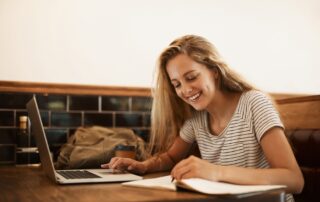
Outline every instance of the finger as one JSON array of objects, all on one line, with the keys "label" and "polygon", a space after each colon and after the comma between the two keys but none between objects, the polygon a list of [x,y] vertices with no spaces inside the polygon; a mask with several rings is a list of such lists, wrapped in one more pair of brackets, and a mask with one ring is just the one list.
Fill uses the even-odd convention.
[{"label": "finger", "polygon": [[175,173],[174,178],[174,179],[179,180],[183,179],[185,175],[186,175],[191,171],[185,168],[183,170],[179,170],[179,172]]},{"label": "finger", "polygon": [[187,159],[181,160],[180,162],[175,165],[171,172],[172,177],[173,176],[176,175],[173,173],[175,173],[180,169],[186,167],[189,163],[189,158]]},{"label": "finger", "polygon": [[109,163],[109,168],[114,169],[118,166],[119,162],[121,162],[121,158],[115,157],[114,159],[113,157]]},{"label": "finger", "polygon": [[197,160],[194,156],[191,156],[187,158],[182,160],[175,166],[177,169],[188,165],[189,164]]},{"label": "finger", "polygon": [[191,170],[189,170],[189,171],[182,174],[181,173],[181,177],[180,175],[181,179],[185,179],[192,178],[196,177],[193,171]]},{"label": "finger", "polygon": [[101,168],[105,168],[108,169],[109,167],[109,163],[105,164],[101,164],[101,166],[100,164]]},{"label": "finger", "polygon": [[133,159],[127,158],[120,158],[116,160],[112,166],[113,169],[127,170],[129,166],[133,164],[135,161]]},{"label": "finger", "polygon": [[121,158],[118,157],[114,157],[110,159],[112,160],[109,161],[109,165],[111,166],[117,161]]},{"label": "finger", "polygon": [[111,166],[110,167],[110,168],[115,169],[122,169],[122,168],[124,165],[123,161],[125,161],[121,158],[116,158],[118,159],[115,159]]},{"label": "finger", "polygon": [[172,174],[173,178],[177,179],[175,180],[180,180],[184,178],[185,175],[191,171],[191,169],[189,165],[185,165],[187,166],[180,167],[174,170],[174,172]]},{"label": "finger", "polygon": [[114,164],[113,163],[119,158],[115,157],[113,158],[108,162],[110,163],[101,164],[101,168],[112,168],[110,167]]}]

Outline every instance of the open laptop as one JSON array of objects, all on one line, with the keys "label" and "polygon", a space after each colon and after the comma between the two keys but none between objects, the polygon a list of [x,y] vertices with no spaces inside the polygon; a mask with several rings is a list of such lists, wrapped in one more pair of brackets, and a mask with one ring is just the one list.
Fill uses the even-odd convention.
[{"label": "open laptop", "polygon": [[35,137],[36,142],[39,152],[41,163],[44,170],[47,176],[54,181],[59,184],[65,184],[88,183],[115,182],[119,182],[128,181],[139,180],[143,177],[136,175],[126,172],[119,171],[111,169],[96,169],[62,170],[55,170],[53,162],[51,158],[50,152],[47,140],[45,133],[36,99],[34,96],[27,104],[27,108],[28,114],[30,118],[31,124]]}]

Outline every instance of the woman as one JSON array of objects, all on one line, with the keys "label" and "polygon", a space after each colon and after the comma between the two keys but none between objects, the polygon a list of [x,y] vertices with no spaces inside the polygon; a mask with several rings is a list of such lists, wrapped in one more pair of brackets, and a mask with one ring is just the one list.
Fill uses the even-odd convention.
[{"label": "woman", "polygon": [[[221,58],[213,45],[205,39],[199,36],[187,35],[173,41],[162,53],[159,58],[157,73],[157,82],[154,91],[152,114],[152,131],[150,143],[154,156],[145,161],[141,162],[125,158],[114,158],[107,164],[101,166],[107,168],[126,169],[133,172],[141,174],[149,172],[171,170],[171,175],[177,180],[194,177],[217,181],[221,181],[239,184],[282,184],[287,186],[287,193],[300,193],[304,185],[304,181],[301,172],[285,136],[283,126],[278,114],[271,101],[265,94],[257,90],[233,72]],[[187,156],[194,142],[197,142],[202,157]],[[287,201],[293,200],[292,194],[287,194]]]}]

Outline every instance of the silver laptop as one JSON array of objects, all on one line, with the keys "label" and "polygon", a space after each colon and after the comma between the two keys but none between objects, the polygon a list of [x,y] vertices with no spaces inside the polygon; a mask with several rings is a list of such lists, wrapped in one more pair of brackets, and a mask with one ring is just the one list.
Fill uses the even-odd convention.
[{"label": "silver laptop", "polygon": [[37,102],[35,96],[27,104],[27,108],[28,114],[30,118],[32,128],[34,133],[36,142],[39,152],[41,163],[44,170],[48,177],[54,181],[59,184],[65,184],[88,183],[115,182],[119,182],[128,181],[139,180],[143,177],[136,175],[126,172],[119,171],[111,169],[92,169],[70,170],[55,170],[53,162],[51,158],[50,152],[47,140],[43,126],[38,107]]}]

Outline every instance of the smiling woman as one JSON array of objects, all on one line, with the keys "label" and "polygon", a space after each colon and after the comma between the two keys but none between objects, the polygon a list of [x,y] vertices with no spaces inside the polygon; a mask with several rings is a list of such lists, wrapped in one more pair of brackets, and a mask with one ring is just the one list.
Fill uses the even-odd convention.
[{"label": "smiling woman", "polygon": [[[151,118],[151,126],[150,151],[154,156],[142,162],[126,158],[115,158],[101,167],[127,169],[133,172],[141,173],[170,170],[173,178],[179,180],[189,178],[201,178],[214,181],[220,181],[246,185],[257,184],[281,184],[286,185],[286,201],[293,201],[292,193],[300,193],[304,184],[304,179],[284,133],[284,128],[277,111],[269,97],[264,93],[256,89],[230,69],[220,56],[213,44],[201,36],[191,35],[185,35],[175,40],[160,54],[157,69],[157,81],[153,94],[153,104]],[[187,157],[193,144],[197,144],[201,154],[200,157],[191,156]]]}]

